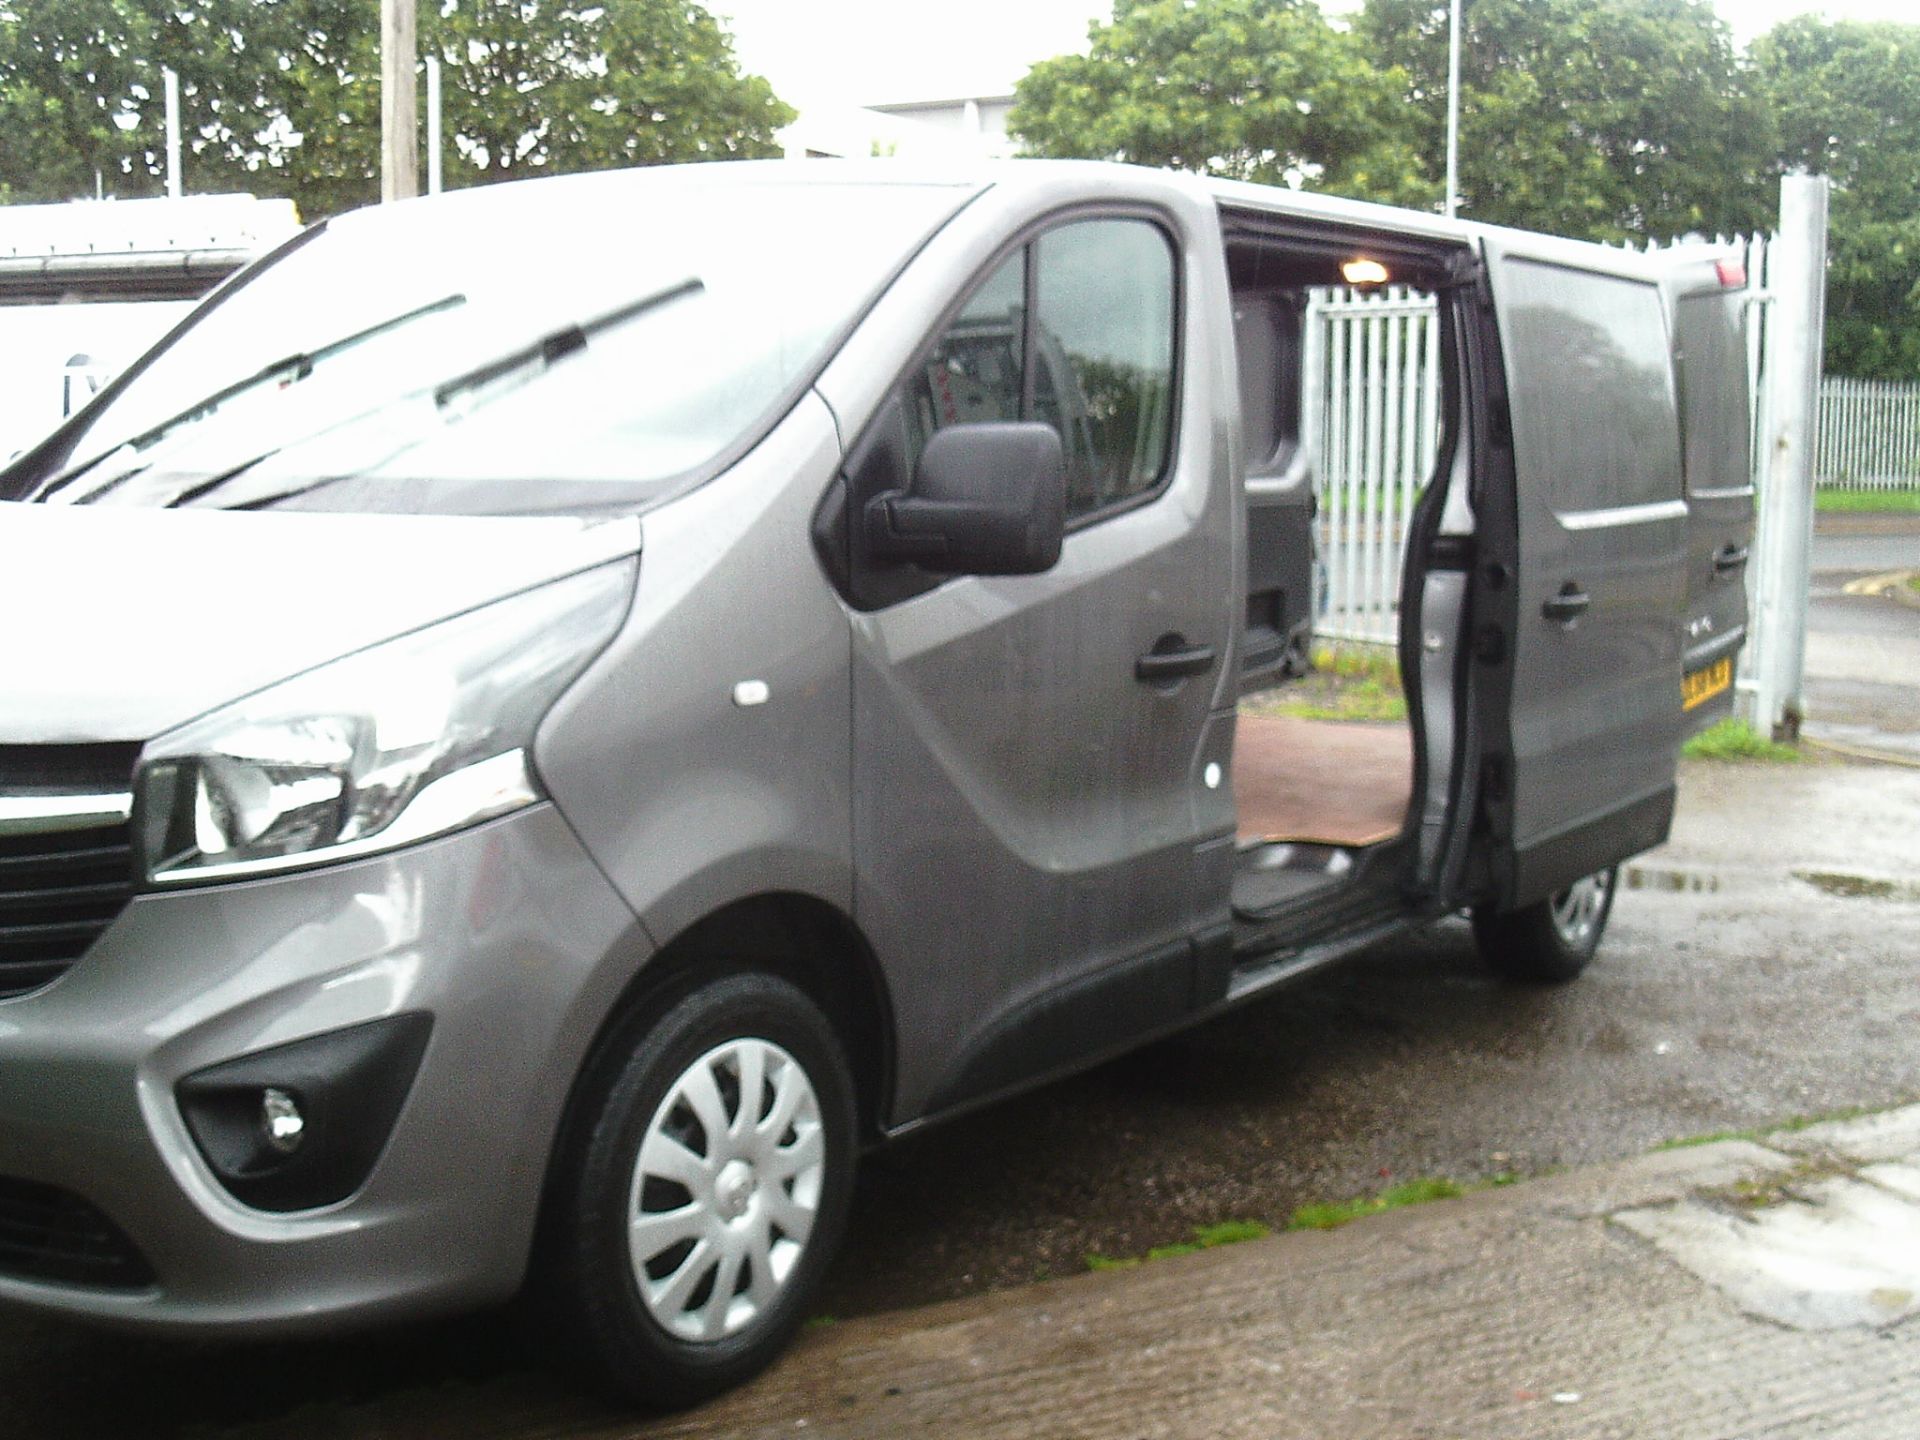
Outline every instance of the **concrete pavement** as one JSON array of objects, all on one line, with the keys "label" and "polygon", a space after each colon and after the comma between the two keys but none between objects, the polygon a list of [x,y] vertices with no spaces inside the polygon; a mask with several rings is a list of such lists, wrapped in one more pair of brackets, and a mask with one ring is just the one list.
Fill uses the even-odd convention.
[{"label": "concrete pavement", "polygon": [[573,1432],[596,1435],[775,1437],[1259,1437],[1263,1440],[1502,1440],[1506,1437],[1848,1437],[1911,1440],[1920,1384],[1920,1117],[1920,1106],[1860,1120],[1693,1147],[1383,1214],[1330,1232],[1305,1232],[813,1331],[766,1380],[703,1411],[668,1422]]}]

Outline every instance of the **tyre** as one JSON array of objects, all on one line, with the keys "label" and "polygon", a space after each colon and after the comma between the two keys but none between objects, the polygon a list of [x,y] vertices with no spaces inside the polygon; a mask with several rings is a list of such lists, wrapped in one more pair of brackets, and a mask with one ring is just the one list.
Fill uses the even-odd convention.
[{"label": "tyre", "polygon": [[773,1360],[799,1327],[844,1228],[856,1156],[853,1088],[840,1040],[822,1012],[798,989],[769,975],[743,974],[714,981],[677,1002],[607,1055],[563,1166],[551,1221],[557,1275],[541,1278],[592,1369],[616,1395],[655,1409],[686,1406],[745,1381]]},{"label": "tyre", "polygon": [[1510,980],[1533,983],[1562,983],[1576,978],[1586,967],[1596,951],[1610,915],[1618,873],[1616,866],[1582,879],[1548,899],[1510,912],[1496,913],[1483,906],[1472,913],[1473,930],[1480,955],[1495,972]]}]

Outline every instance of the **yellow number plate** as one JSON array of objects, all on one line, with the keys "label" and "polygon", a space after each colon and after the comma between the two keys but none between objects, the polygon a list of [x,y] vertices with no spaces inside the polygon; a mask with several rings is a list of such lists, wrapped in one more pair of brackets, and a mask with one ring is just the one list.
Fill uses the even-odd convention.
[{"label": "yellow number plate", "polygon": [[1732,682],[1732,656],[1726,656],[1700,670],[1683,675],[1682,682],[1683,710],[1690,710],[1729,688]]}]

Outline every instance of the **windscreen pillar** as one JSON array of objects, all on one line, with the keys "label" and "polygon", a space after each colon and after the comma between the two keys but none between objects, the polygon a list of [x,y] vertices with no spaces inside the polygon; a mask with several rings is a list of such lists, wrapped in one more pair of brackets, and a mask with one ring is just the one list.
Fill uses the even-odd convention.
[{"label": "windscreen pillar", "polygon": [[1780,230],[1769,257],[1767,287],[1773,300],[1768,315],[1763,380],[1760,485],[1752,614],[1754,618],[1751,723],[1758,734],[1789,742],[1797,738],[1804,713],[1803,678],[1813,522],[1814,459],[1819,384],[1822,370],[1829,181],[1824,177],[1801,174],[1782,177]]}]

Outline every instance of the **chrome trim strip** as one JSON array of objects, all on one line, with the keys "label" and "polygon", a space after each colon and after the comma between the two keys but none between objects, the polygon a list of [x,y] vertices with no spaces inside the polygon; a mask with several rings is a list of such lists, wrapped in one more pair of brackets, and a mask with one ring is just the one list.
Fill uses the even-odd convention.
[{"label": "chrome trim strip", "polygon": [[0,795],[0,836],[63,832],[126,823],[131,817],[133,797],[129,791],[99,794],[50,794]]},{"label": "chrome trim strip", "polygon": [[1683,519],[1690,513],[1684,500],[1675,499],[1636,505],[1557,513],[1558,522],[1567,530],[1586,531],[1673,519]]}]

